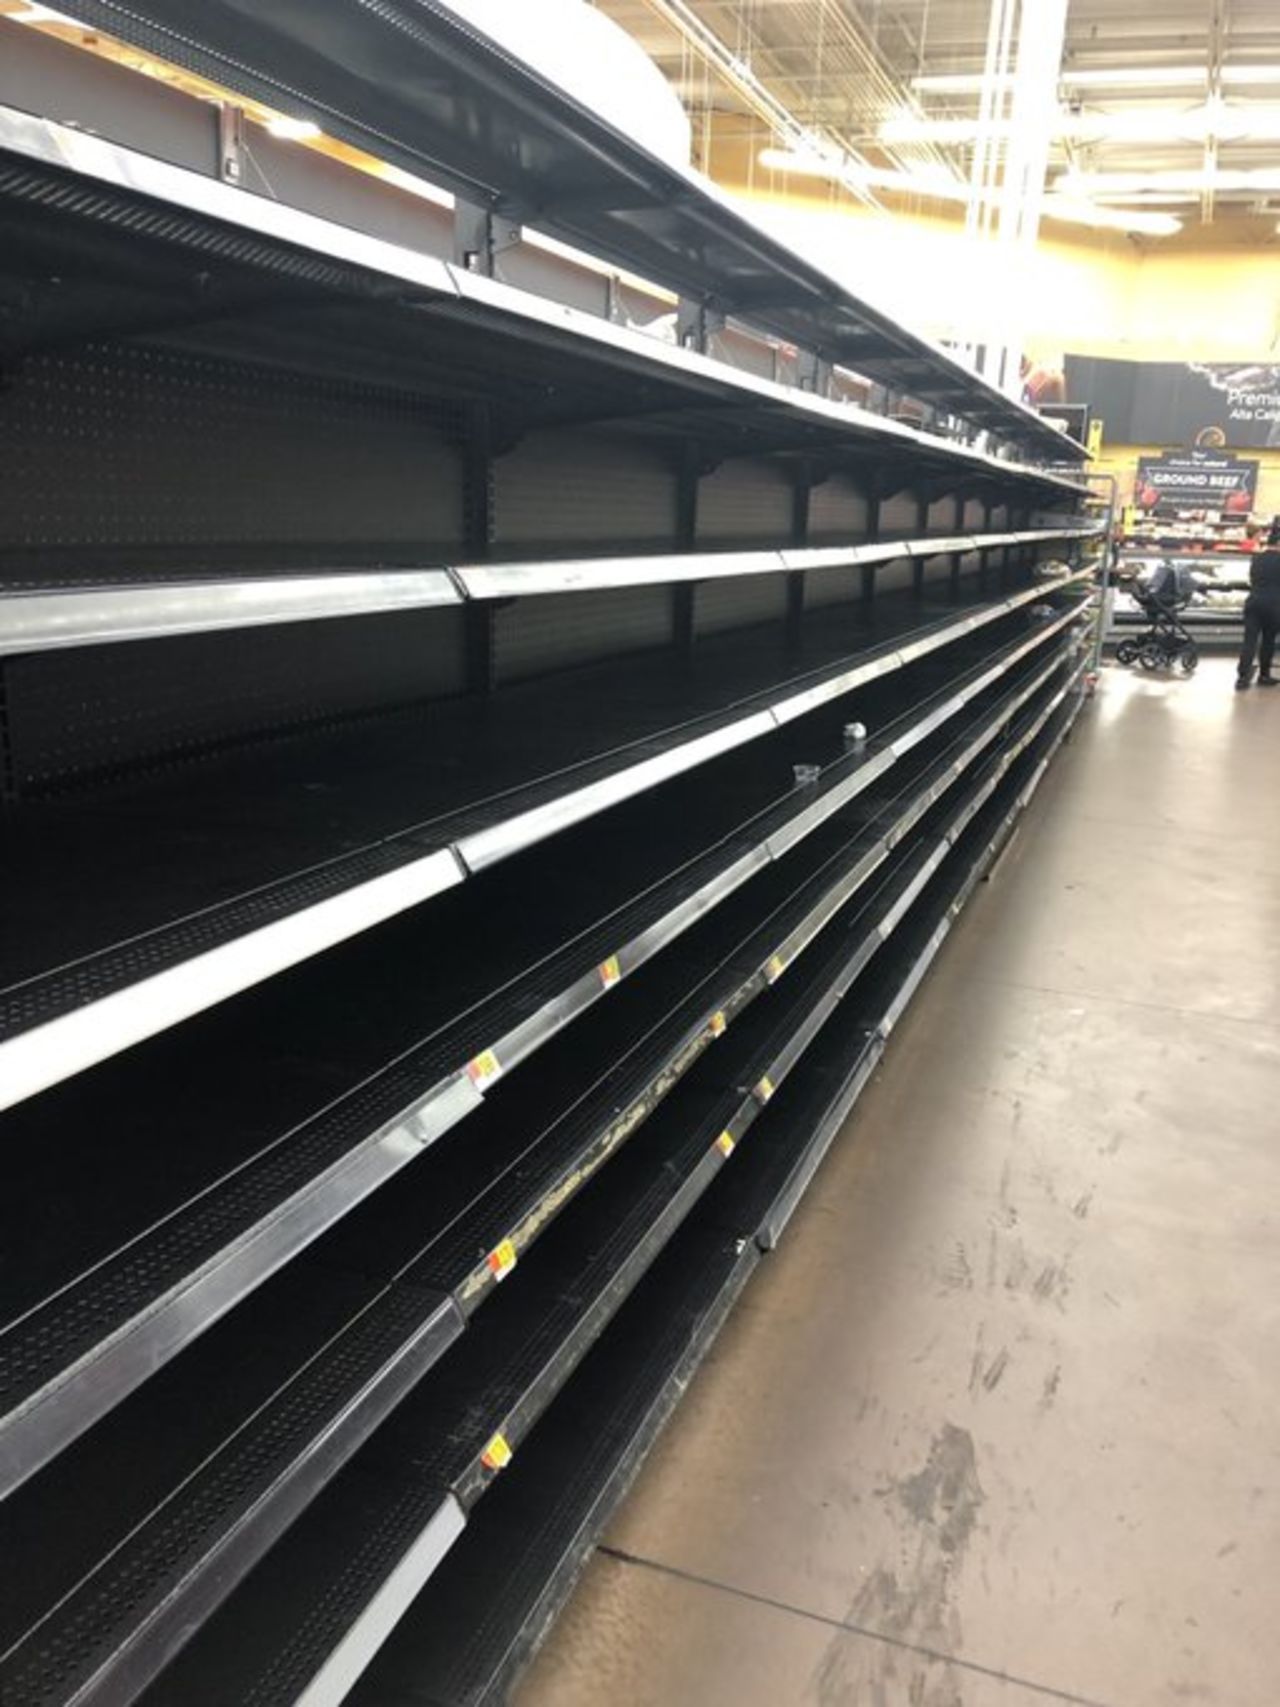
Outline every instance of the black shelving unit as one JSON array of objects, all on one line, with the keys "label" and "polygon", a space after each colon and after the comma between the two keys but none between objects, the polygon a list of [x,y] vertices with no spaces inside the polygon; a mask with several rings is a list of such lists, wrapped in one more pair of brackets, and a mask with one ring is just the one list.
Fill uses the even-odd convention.
[{"label": "black shelving unit", "polygon": [[[228,114],[158,88],[139,103],[133,75],[0,25],[0,275],[5,303],[0,445],[17,475],[0,527],[0,1551],[12,1563],[0,1611],[0,1698],[21,1707],[146,1703],[495,1702],[536,1639],[732,1301],[781,1233],[931,960],[1073,722],[1089,665],[1093,524],[1055,432],[814,272],[427,3],[341,7],[349,52],[261,30],[255,8],[148,4],[67,9],[433,175],[465,198],[417,226],[387,187],[325,164],[279,168],[293,198],[271,200],[235,171]],[[564,235],[682,295],[675,346],[582,307],[601,269],[559,260],[553,301],[494,273],[494,220]],[[391,135],[371,100],[391,27],[408,31]],[[480,98],[513,146],[485,152],[467,118]],[[453,104],[419,101],[426,62],[446,68]],[[924,399],[925,430],[864,404]]]}]

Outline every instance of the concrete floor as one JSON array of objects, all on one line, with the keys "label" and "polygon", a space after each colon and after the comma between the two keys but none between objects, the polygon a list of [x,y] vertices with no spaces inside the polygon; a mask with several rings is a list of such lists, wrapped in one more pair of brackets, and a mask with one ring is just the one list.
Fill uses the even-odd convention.
[{"label": "concrete floor", "polygon": [[1112,668],[992,881],[975,896],[776,1254],[762,1265],[515,1700],[524,1707],[1042,1707],[1050,1701],[1117,1707],[1275,1707],[1280,1697],[1280,901],[1280,693],[1233,695],[1226,660],[1210,660],[1194,680],[1162,682]]}]

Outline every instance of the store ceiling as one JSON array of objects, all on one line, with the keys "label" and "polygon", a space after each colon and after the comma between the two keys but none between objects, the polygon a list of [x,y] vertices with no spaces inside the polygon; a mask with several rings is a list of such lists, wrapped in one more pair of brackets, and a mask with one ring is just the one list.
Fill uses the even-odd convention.
[{"label": "store ceiling", "polygon": [[[769,142],[770,126],[753,94],[752,77],[803,126],[877,166],[947,168],[963,180],[968,177],[990,14],[989,0],[592,0],[637,38],[679,88],[705,144],[711,126],[739,120],[755,154]],[[1276,0],[1070,0],[1049,182],[1068,174],[1102,205],[1169,208],[1188,224],[1280,209],[1280,5]],[[706,45],[708,38],[724,48],[727,66]],[[893,202],[894,191],[878,184],[877,198]],[[938,78],[969,79],[968,84],[939,85]]]},{"label": "store ceiling", "polygon": [[[770,191],[815,191],[815,184],[760,160],[763,149],[794,151],[809,134],[855,167],[839,180],[858,200],[962,216],[971,169],[992,0],[588,0],[635,37],[675,85],[694,121],[695,157],[715,177]],[[1056,218],[1068,196],[1120,231],[1181,226],[1184,239],[1213,226],[1211,241],[1275,239],[1280,211],[1280,0],[1070,0],[1048,175],[1047,217]],[[24,21],[212,97],[220,91],[66,20],[38,0],[0,0],[0,15]],[[340,145],[318,138],[315,145],[348,155]]]}]

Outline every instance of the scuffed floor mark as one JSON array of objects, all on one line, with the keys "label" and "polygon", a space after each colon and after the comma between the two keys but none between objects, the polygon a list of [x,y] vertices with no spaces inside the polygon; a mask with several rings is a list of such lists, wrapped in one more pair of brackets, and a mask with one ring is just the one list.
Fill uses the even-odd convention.
[{"label": "scuffed floor mark", "polygon": [[1072,1206],[1072,1213],[1079,1221],[1087,1218],[1091,1207],[1093,1196],[1093,1189],[1091,1188],[1080,1197]]},{"label": "scuffed floor mark", "polygon": [[962,1241],[956,1241],[941,1272],[941,1282],[946,1291],[968,1291],[973,1289],[974,1281],[972,1268],[965,1245]]},{"label": "scuffed floor mark", "polygon": [[994,1357],[982,1378],[982,1385],[989,1392],[994,1390],[1001,1380],[1010,1361],[1010,1355],[1007,1349],[1002,1348],[1000,1352]]},{"label": "scuffed floor mark", "polygon": [[1051,1262],[1044,1265],[1037,1274],[1031,1288],[1033,1296],[1041,1300],[1057,1304],[1060,1308],[1064,1307],[1066,1295],[1070,1284],[1068,1272],[1065,1263]]},{"label": "scuffed floor mark", "polygon": [[1015,1227],[1019,1219],[1018,1210],[1012,1201],[1012,1162],[1007,1158],[1003,1166],[999,1186],[997,1203],[991,1214],[992,1223],[1008,1230]]},{"label": "scuffed floor mark", "polygon": [[924,1469],[895,1485],[899,1502],[925,1534],[935,1536],[943,1552],[956,1555],[967,1545],[985,1496],[978,1479],[973,1441],[969,1432],[948,1422],[934,1439]]},{"label": "scuffed floor mark", "polygon": [[880,1642],[851,1640],[843,1632],[833,1635],[811,1678],[811,1695],[823,1707],[962,1707],[961,1673],[939,1655],[958,1652],[962,1633],[953,1600],[954,1586],[984,1500],[972,1437],[967,1431],[947,1422],[932,1441],[924,1466],[912,1475],[888,1482],[879,1495],[897,1516],[901,1545],[897,1566],[879,1565],[866,1573],[842,1620],[849,1630],[888,1639]]},{"label": "scuffed floor mark", "polygon": [[1043,1412],[1049,1410],[1055,1402],[1061,1381],[1061,1365],[1054,1367],[1044,1379],[1039,1407]]},{"label": "scuffed floor mark", "polygon": [[1005,1263],[1004,1286],[1009,1293],[1023,1293],[1040,1303],[1051,1303],[1064,1310],[1071,1283],[1069,1260],[1036,1260],[1031,1257],[1019,1238],[1011,1242]]},{"label": "scuffed floor mark", "polygon": [[979,1326],[972,1359],[969,1382],[969,1391],[976,1396],[982,1391],[992,1392],[998,1386],[1010,1362],[1010,1354],[1007,1348],[1003,1347],[988,1359],[984,1341],[985,1324]]}]

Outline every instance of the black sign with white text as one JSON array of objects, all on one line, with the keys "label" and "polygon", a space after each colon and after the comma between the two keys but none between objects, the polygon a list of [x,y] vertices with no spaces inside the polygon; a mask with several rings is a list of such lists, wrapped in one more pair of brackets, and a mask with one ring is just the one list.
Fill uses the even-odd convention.
[{"label": "black sign with white text", "polygon": [[1142,445],[1184,445],[1209,450],[1229,450],[1280,445],[1280,365],[1265,363],[1204,363],[1142,362],[1067,355],[1064,360],[1066,395],[1073,402],[1090,404],[1093,414],[1104,419],[1107,442]]},{"label": "black sign with white text", "polygon": [[1259,463],[1212,452],[1192,450],[1139,458],[1134,490],[1135,503],[1144,511],[1168,513],[1179,509],[1206,510],[1245,517],[1254,506]]}]

